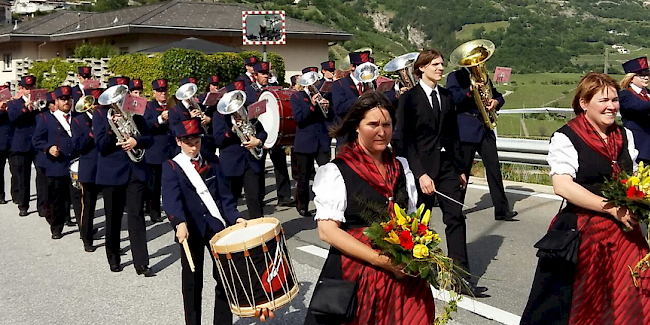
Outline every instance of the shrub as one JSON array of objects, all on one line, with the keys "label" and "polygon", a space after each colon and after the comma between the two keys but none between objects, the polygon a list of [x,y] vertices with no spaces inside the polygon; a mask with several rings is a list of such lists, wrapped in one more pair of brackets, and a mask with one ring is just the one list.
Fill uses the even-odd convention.
[{"label": "shrub", "polygon": [[[70,73],[77,73],[77,68],[86,64],[79,62],[70,62],[63,60],[60,57],[45,61],[35,61],[30,69],[29,67],[28,73],[34,75],[36,78],[36,88],[44,88],[51,91],[63,84]],[[45,74],[48,74],[46,78]]]}]

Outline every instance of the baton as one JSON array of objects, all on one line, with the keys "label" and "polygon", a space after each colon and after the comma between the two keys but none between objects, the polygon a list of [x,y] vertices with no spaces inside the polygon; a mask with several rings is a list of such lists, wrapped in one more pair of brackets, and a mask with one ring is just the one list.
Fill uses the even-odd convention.
[{"label": "baton", "polygon": [[195,266],[192,257],[189,247],[187,243],[187,239],[185,239],[184,241],[183,239],[182,245],[184,249],[186,256],[188,260],[189,265],[192,272],[193,274],[195,271]]},{"label": "baton", "polygon": [[469,208],[469,207],[462,203],[440,192],[436,190],[434,192],[443,197],[459,205],[460,205],[465,208]]}]

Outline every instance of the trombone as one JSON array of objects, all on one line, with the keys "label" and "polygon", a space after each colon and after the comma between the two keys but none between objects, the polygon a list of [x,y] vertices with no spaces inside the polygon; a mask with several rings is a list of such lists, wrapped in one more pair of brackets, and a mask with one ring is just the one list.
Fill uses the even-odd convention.
[{"label": "trombone", "polygon": [[363,84],[365,89],[371,88],[369,89],[375,90],[374,81],[378,79],[379,73],[379,68],[374,64],[370,62],[366,62],[356,67],[354,73],[354,77],[358,80]]},{"label": "trombone", "polygon": [[313,95],[317,95],[316,101],[323,115],[327,118],[328,113],[329,109],[322,102],[324,99],[322,95],[315,85],[315,84],[319,79],[318,73],[313,71],[304,74],[299,77],[298,83],[302,86],[308,88],[309,92]]}]

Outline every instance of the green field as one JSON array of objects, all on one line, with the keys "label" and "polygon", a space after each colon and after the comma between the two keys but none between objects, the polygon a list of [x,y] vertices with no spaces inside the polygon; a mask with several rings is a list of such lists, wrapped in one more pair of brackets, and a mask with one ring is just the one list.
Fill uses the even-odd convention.
[{"label": "green field", "polygon": [[[497,89],[504,94],[508,91],[513,92],[505,97],[506,102],[503,109],[518,108],[557,107],[569,108],[570,107],[575,88],[580,80],[583,76],[582,74],[560,73],[542,73],[540,74],[512,74],[510,81],[507,85],[498,85]],[[552,84],[555,82],[560,84]]]},{"label": "green field", "polygon": [[469,40],[473,39],[473,34],[475,30],[481,27],[485,28],[486,32],[490,32],[495,31],[499,28],[503,28],[507,30],[509,26],[509,21],[497,21],[497,22],[470,24],[464,25],[462,29],[456,33],[456,39],[461,40]]},{"label": "green field", "polygon": [[[627,49],[628,49],[632,52],[628,54],[619,54],[616,49],[609,48],[609,52],[608,59],[610,65],[618,70],[622,70],[621,64],[631,59],[644,56],[650,56],[650,48],[644,48],[627,44],[621,44]],[[603,54],[598,55],[592,54],[587,55],[582,55],[578,57],[574,57],[572,60],[572,63],[577,64],[583,64],[587,63],[589,64],[604,65],[605,55]]]}]

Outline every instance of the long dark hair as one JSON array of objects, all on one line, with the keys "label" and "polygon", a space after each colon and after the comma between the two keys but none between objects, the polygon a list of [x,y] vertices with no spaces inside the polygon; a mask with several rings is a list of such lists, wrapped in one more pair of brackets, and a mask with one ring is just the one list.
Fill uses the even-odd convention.
[{"label": "long dark hair", "polygon": [[330,129],[329,135],[332,137],[344,137],[349,144],[357,140],[358,135],[356,131],[357,128],[367,112],[372,109],[379,107],[386,109],[388,111],[392,121],[395,121],[395,110],[391,102],[384,94],[373,91],[368,91],[363,94],[355,101],[346,115],[341,122]]}]

